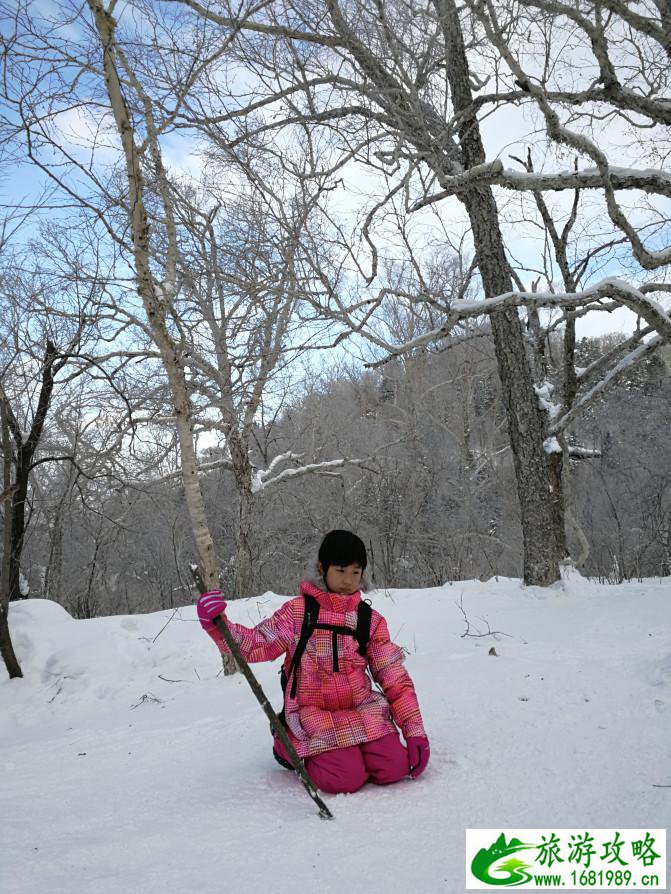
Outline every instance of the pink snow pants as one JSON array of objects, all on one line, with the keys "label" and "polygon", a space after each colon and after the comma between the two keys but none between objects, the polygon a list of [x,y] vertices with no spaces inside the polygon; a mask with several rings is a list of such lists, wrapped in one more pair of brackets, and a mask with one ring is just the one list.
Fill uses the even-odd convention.
[{"label": "pink snow pants", "polygon": [[[358,790],[368,781],[381,785],[391,784],[407,776],[409,771],[409,765],[406,747],[401,742],[398,733],[391,733],[379,739],[353,746],[329,750],[313,757],[304,758],[304,763],[309,777],[321,791],[329,794],[352,793]],[[275,737],[274,747],[281,757],[290,762],[280,741]]]}]

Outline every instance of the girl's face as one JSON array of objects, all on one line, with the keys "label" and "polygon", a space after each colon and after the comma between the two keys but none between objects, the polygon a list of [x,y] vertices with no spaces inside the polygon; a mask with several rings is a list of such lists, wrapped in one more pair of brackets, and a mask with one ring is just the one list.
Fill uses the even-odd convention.
[{"label": "girl's face", "polygon": [[330,565],[324,577],[323,568],[320,562],[319,567],[320,572],[324,578],[328,591],[342,595],[349,595],[356,592],[359,589],[363,572],[361,566],[357,564],[351,564],[346,566],[338,565]]}]

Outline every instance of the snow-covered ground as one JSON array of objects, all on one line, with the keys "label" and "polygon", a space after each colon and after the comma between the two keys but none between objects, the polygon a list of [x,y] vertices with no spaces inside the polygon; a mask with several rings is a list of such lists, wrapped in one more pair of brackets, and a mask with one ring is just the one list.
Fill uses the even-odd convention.
[{"label": "snow-covered ground", "polygon": [[[11,605],[10,625],[25,679],[0,679],[0,891],[4,894],[146,894],[175,892],[267,894],[319,892],[460,892],[464,890],[466,828],[671,828],[671,750],[671,579],[604,587],[574,576],[550,589],[525,588],[517,581],[461,582],[434,589],[377,591],[372,604],[387,617],[393,638],[408,649],[407,664],[416,686],[432,748],[431,763],[422,777],[384,788],[368,785],[354,795],[324,796],[336,819],[324,823],[295,777],[273,762],[267,722],[242,676],[223,678],[217,651],[198,626],[193,606],[146,615],[74,620],[59,605],[40,599]],[[230,605],[232,619],[251,625],[275,610],[286,597],[268,594]],[[255,666],[262,684],[279,705],[279,662]],[[498,635],[467,636],[462,604],[472,634],[499,631]]]}]

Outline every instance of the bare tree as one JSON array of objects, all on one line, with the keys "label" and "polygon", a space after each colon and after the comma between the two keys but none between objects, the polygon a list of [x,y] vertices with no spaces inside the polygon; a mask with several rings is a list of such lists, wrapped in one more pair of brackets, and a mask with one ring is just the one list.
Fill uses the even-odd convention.
[{"label": "bare tree", "polygon": [[[67,325],[63,326],[57,311],[34,332],[31,316],[35,309],[29,287],[27,307],[18,291],[22,286],[17,278],[4,278],[2,284],[3,325],[0,375],[0,402],[5,492],[11,490],[11,496],[4,505],[4,545],[0,602],[0,649],[11,678],[23,675],[12,647],[8,626],[8,607],[10,602],[25,596],[21,584],[21,561],[24,545],[30,480],[35,469],[43,463],[69,458],[39,454],[38,450],[59,377],[66,365],[81,350],[84,332],[91,323],[84,310]],[[62,348],[56,345],[56,332],[63,338]],[[41,356],[37,353],[41,344],[43,352]]]}]

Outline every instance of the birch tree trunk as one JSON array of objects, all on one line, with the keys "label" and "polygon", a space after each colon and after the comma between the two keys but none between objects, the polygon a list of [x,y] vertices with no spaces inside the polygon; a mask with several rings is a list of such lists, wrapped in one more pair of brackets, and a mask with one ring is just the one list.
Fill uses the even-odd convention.
[{"label": "birch tree trunk", "polygon": [[[156,281],[150,266],[149,222],[144,200],[145,185],[140,165],[142,151],[136,139],[129,109],[124,96],[117,67],[116,21],[99,0],[87,0],[101,44],[105,84],[124,154],[128,184],[128,208],[138,289],[168,380],[174,406],[175,422],[179,442],[182,477],[187,506],[204,582],[207,589],[216,589],[220,583],[213,541],[207,520],[203,496],[199,481],[197,459],[194,444],[193,420],[185,375],[183,357],[168,328],[168,311],[175,292],[175,275],[177,249],[172,208],[156,135],[151,132],[151,121],[146,121],[149,132],[147,141],[153,156],[154,170],[160,189],[168,240],[166,274],[163,284]],[[225,661],[226,672],[234,672],[234,661]]]}]

